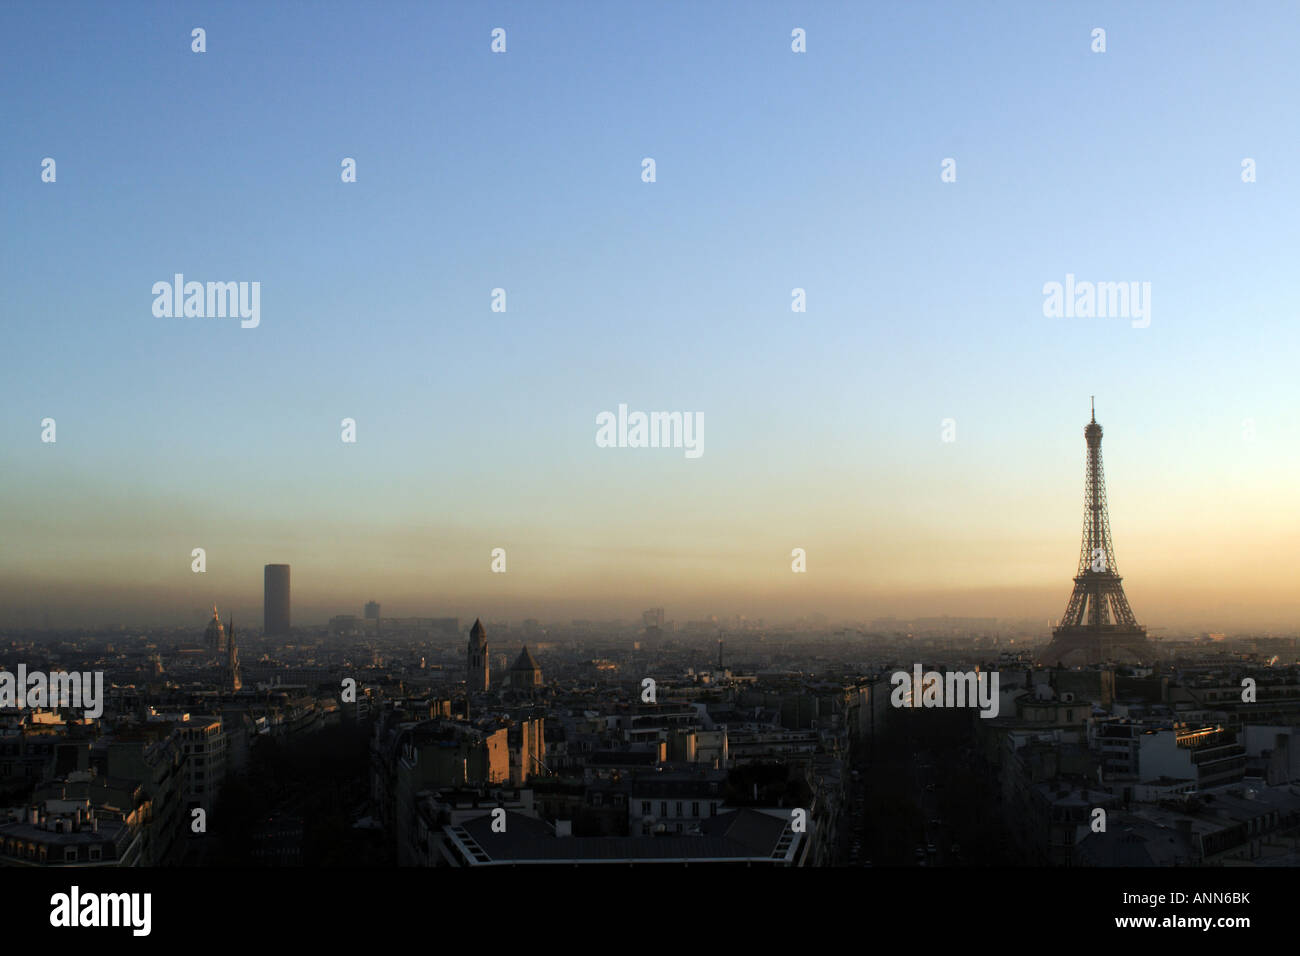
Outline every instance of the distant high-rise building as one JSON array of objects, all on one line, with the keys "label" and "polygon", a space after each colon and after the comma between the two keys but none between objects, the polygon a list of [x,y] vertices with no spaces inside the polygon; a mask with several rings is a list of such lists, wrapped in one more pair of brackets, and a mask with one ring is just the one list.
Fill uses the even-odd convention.
[{"label": "distant high-rise building", "polygon": [[652,608],[643,612],[642,617],[644,625],[644,636],[653,643],[662,637],[664,620],[664,608]]},{"label": "distant high-rise building", "polygon": [[264,630],[267,635],[281,635],[288,634],[290,630],[290,566],[286,564],[271,564],[264,567]]},{"label": "distant high-rise building", "polygon": [[467,691],[472,692],[480,692],[488,690],[490,685],[488,646],[485,629],[477,617],[470,633],[467,650]]},{"label": "distant high-rise building", "polygon": [[373,601],[368,601],[364,608],[364,619],[369,620],[380,620],[380,603]]}]

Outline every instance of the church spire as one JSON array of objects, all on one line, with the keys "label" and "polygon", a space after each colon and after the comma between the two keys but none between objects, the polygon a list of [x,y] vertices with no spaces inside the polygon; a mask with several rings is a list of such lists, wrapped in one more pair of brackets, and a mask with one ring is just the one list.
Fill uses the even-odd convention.
[{"label": "church spire", "polygon": [[477,617],[470,632],[467,648],[467,689],[474,693],[482,693],[490,688],[489,649],[485,629]]}]

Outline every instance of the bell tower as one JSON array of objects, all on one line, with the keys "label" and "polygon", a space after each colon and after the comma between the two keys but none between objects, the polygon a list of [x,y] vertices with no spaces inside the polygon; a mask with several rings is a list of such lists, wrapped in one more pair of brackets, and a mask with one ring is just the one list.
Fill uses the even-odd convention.
[{"label": "bell tower", "polygon": [[490,685],[488,646],[485,629],[477,617],[470,632],[467,650],[467,689],[470,693],[487,691]]}]

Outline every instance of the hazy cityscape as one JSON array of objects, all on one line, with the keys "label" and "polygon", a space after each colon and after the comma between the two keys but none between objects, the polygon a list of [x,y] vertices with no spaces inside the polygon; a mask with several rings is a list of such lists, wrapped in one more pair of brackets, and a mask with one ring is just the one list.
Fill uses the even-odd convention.
[{"label": "hazy cityscape", "polygon": [[[1086,469],[1080,554],[1065,613],[1053,622],[948,615],[835,622],[822,615],[779,625],[740,616],[674,620],[659,606],[628,619],[512,620],[385,616],[379,599],[331,615],[325,623],[294,623],[292,566],[264,565],[262,628],[224,618],[216,604],[204,626],[0,630],[0,865],[44,870],[185,867],[207,869],[338,868],[520,871],[559,866],[571,869],[832,868],[842,872],[1047,868],[1072,872],[1153,868],[1263,870],[1300,866],[1300,641],[1294,633],[1149,632],[1130,606],[1115,558],[1096,410],[1084,428]],[[1249,928],[1251,893],[1238,882],[1227,888],[1128,887],[1107,905],[1130,910],[1193,904],[1193,914],[1114,916],[1114,927]],[[50,896],[50,926],[125,926],[136,936],[152,934],[152,893],[96,892],[82,881]],[[793,549],[791,573],[806,573],[806,553]],[[192,573],[202,575],[205,555],[196,551]]]},{"label": "hazy cityscape", "polygon": [[[674,621],[658,606],[636,620],[463,621],[455,617],[384,617],[378,600],[307,625],[292,623],[292,568],[266,564],[262,630],[212,614],[206,625],[66,631],[0,631],[0,665],[19,675],[18,700],[0,700],[0,780],[9,820],[0,824],[0,862],[15,864],[472,867],[591,863],[875,867],[1300,866],[1300,643],[1294,633],[1148,633],[1128,605],[1114,557],[1101,456],[1102,430],[1094,415],[1084,429],[1088,461],[1080,560],[1066,613],[1051,630],[1026,620],[946,616],[831,623],[823,617],[779,625],[738,617]],[[54,674],[81,677],[57,699]]]},{"label": "hazy cityscape", "polygon": [[[0,664],[9,669],[104,672],[108,699],[95,721],[60,708],[4,709],[0,767],[9,822],[0,826],[1,859],[9,863],[312,865],[348,864],[456,866],[609,859],[857,866],[1120,865],[1296,865],[1300,828],[1300,668],[1295,635],[1170,634],[1155,642],[1161,663],[1062,669],[1040,663],[1047,636],[1027,623],[947,618],[773,627],[743,620],[670,622],[654,608],[640,622],[487,622],[481,626],[482,686],[467,689],[468,629],[456,618],[383,618],[375,605],[279,636],[237,626],[238,665],[230,670],[226,626],[0,634]],[[1001,697],[996,718],[966,710],[891,707],[891,675],[916,663],[928,671],[997,670]],[[510,840],[494,840],[490,825],[493,807],[506,807]],[[790,833],[790,809],[807,809],[808,829]],[[195,808],[210,814],[211,831],[192,832]],[[1097,807],[1109,814],[1104,833],[1089,830]],[[1246,676],[1257,681],[1257,700],[1241,701]],[[748,818],[744,839],[726,834]]]},{"label": "hazy cityscape", "polygon": [[1300,851],[1299,397],[1296,245],[1300,4],[1139,3],[627,0],[226,0],[0,3],[4,300],[0,386],[0,886],[13,945],[123,939],[339,947],[450,940],[724,945],[736,950],[860,938],[865,945],[968,946],[976,937],[1055,945],[1162,928],[1221,933],[1289,927]]}]

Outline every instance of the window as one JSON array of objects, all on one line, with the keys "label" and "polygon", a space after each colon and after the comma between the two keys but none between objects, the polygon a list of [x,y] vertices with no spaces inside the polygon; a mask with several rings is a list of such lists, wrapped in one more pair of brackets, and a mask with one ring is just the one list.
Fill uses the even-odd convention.
[{"label": "window", "polygon": [[64,862],[75,862],[77,859],[77,849],[74,847],[66,847],[64,850]]},{"label": "window", "polygon": [[710,816],[716,816],[717,814],[718,805],[717,802],[711,802],[710,807]]},{"label": "window", "polygon": [[683,805],[682,801],[677,801],[675,808],[676,812],[675,815],[680,818],[683,814]]},{"label": "window", "polygon": [[700,806],[698,801],[693,801],[692,804],[691,815],[698,818],[700,815]]},{"label": "window", "polygon": [[667,801],[661,801],[659,814],[661,818],[668,816]]},{"label": "window", "polygon": [[648,816],[652,813],[651,806],[651,802],[642,800],[642,810],[642,816]]}]

